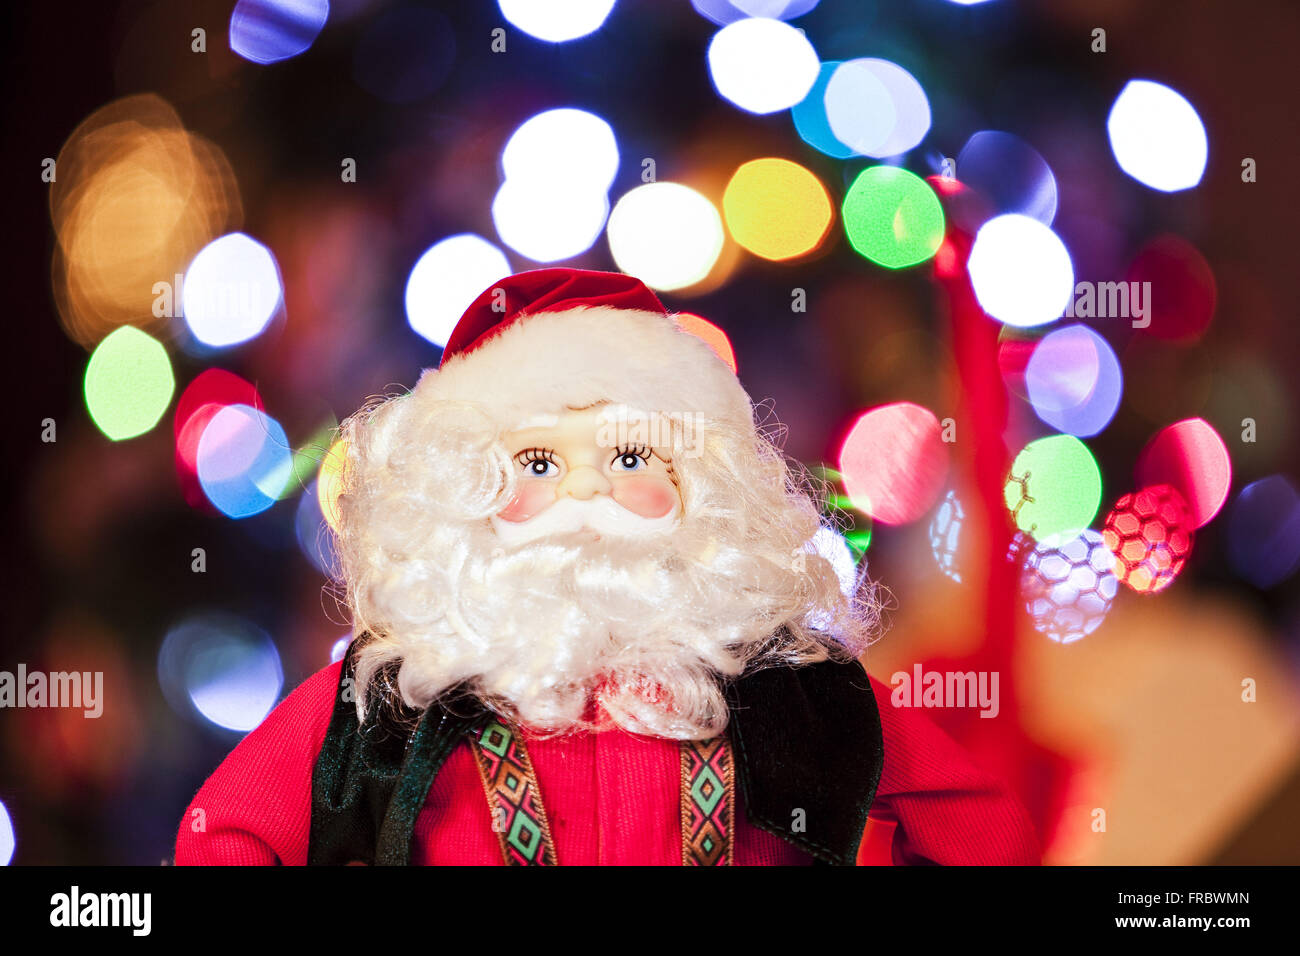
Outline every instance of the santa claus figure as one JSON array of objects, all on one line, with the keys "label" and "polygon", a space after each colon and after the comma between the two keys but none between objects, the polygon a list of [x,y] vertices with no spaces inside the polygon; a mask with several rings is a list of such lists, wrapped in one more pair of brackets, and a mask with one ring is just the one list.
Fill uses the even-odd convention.
[{"label": "santa claus figure", "polygon": [[869,678],[858,660],[878,627],[870,584],[846,596],[831,565],[811,547],[821,512],[808,482],[755,423],[751,401],[730,368],[704,341],[682,328],[644,284],[625,275],[558,268],[513,274],[483,292],[462,317],[441,358],[409,394],[366,406],[343,425],[347,455],[338,507],[340,575],[357,634],[343,659],[306,680],[239,744],[196,795],[179,828],[177,864],[579,864],[760,865],[857,862],[870,816],[896,825],[886,853],[896,863],[1036,863],[1040,851],[1020,803],[923,716],[890,706],[890,689]]}]

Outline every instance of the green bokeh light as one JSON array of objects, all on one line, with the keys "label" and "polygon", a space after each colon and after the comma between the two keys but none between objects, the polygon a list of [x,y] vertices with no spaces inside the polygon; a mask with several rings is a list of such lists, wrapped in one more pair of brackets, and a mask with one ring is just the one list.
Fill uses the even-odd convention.
[{"label": "green bokeh light", "polygon": [[120,441],[144,434],[154,427],[167,409],[175,389],[175,382],[169,358],[162,344],[146,333],[132,326],[121,326],[101,341],[89,358],[84,379],[84,394],[88,412],[93,422],[111,440]]},{"label": "green bokeh light", "polygon": [[945,230],[944,214],[939,200],[933,190],[923,179],[902,168],[879,165],[864,169],[849,188],[842,206],[843,222],[850,245],[862,256],[884,267],[895,269],[911,266],[931,258],[942,244]]},{"label": "green bokeh light", "polygon": [[1088,527],[1096,516],[1101,500],[1102,486],[1100,473],[1094,456],[1082,442],[1070,435],[1055,435],[1031,441],[1016,457],[1011,469],[1011,475],[1004,489],[1004,498],[1018,528],[1041,542],[1055,535],[1073,535]]},{"label": "green bokeh light", "polygon": [[860,559],[870,547],[872,536],[872,527],[868,526],[845,532],[844,537],[856,559]]},{"label": "green bokeh light", "polygon": [[278,496],[282,500],[308,487],[317,476],[322,462],[338,435],[338,422],[331,416],[329,420],[319,426],[307,441],[293,453],[291,469],[287,483]]},{"label": "green bokeh light", "polygon": [[860,561],[869,548],[872,538],[874,523],[870,516],[860,511],[850,498],[842,492],[843,484],[843,476],[839,471],[824,463],[817,463],[809,469],[811,474],[833,486],[827,490],[824,503],[824,510],[830,513],[837,511],[844,512],[851,524],[850,529],[840,532],[848,545],[855,561]]}]

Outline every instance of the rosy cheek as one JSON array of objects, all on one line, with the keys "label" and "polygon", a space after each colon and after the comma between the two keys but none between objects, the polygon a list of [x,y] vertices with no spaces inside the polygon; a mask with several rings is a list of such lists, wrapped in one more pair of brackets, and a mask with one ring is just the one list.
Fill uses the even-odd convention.
[{"label": "rosy cheek", "polygon": [[658,518],[670,512],[679,501],[677,489],[667,480],[630,477],[615,481],[612,496],[620,505],[644,518]]},{"label": "rosy cheek", "polygon": [[522,522],[528,520],[556,501],[555,485],[551,482],[533,481],[524,480],[519,483],[517,492],[508,505],[498,513],[499,518],[512,522]]}]

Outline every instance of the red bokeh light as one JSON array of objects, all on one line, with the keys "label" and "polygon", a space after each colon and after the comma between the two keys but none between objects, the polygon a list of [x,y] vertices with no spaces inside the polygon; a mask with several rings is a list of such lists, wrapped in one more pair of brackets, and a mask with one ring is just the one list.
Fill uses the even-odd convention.
[{"label": "red bokeh light", "polygon": [[846,490],[856,507],[885,524],[903,524],[918,519],[934,504],[942,490],[948,472],[949,452],[941,434],[940,424],[932,412],[913,403],[901,402],[875,408],[863,413],[852,426],[841,447],[839,462]]},{"label": "red bokeh light", "polygon": [[185,499],[190,506],[197,508],[207,507],[207,501],[197,476],[197,458],[199,442],[206,426],[221,409],[231,404],[245,404],[261,410],[264,406],[255,386],[231,372],[214,368],[205,371],[196,377],[184,391],[178,401],[173,424],[175,440],[175,465]]},{"label": "red bokeh light", "polygon": [[1150,297],[1146,318],[1150,323],[1143,330],[1160,339],[1189,342],[1200,338],[1210,324],[1217,304],[1217,288],[1210,266],[1198,250],[1185,240],[1176,236],[1166,235],[1155,239],[1141,250],[1129,268],[1126,280],[1130,282],[1150,282]]},{"label": "red bokeh light", "polygon": [[1174,423],[1161,430],[1140,452],[1135,471],[1137,484],[1141,487],[1168,484],[1178,491],[1186,503],[1191,515],[1191,529],[1199,528],[1212,519],[1224,505],[1229,492],[1232,474],[1231,463],[1226,445],[1212,426],[1202,418],[1191,418]]},{"label": "red bokeh light", "polygon": [[1193,518],[1184,498],[1173,486],[1162,484],[1145,488],[1121,497],[1106,519],[1103,535],[1106,546],[1116,555],[1115,572],[1120,581],[1138,593],[1156,593],[1166,588],[1182,570],[1192,547]]}]

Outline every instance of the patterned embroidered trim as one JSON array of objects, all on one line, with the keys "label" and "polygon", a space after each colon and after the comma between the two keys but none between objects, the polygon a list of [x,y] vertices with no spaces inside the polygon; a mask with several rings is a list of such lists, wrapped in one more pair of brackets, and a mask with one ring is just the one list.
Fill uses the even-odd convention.
[{"label": "patterned embroidered trim", "polygon": [[682,863],[686,866],[716,866],[733,865],[734,857],[732,824],[735,803],[733,761],[726,736],[707,741],[681,741],[681,791]]},{"label": "patterned embroidered trim", "polygon": [[486,723],[470,730],[468,736],[493,819],[493,826],[507,866],[557,865],[555,850],[535,774],[522,740],[515,730],[490,717]]},{"label": "patterned embroidered trim", "polygon": [[[467,735],[493,819],[493,826],[507,866],[557,865],[556,854],[538,783],[520,734],[492,717],[485,723],[470,730]],[[682,836],[682,866],[734,866],[733,818],[735,803],[734,768],[731,750],[726,735],[707,741],[681,741],[680,746],[680,813]]]}]

